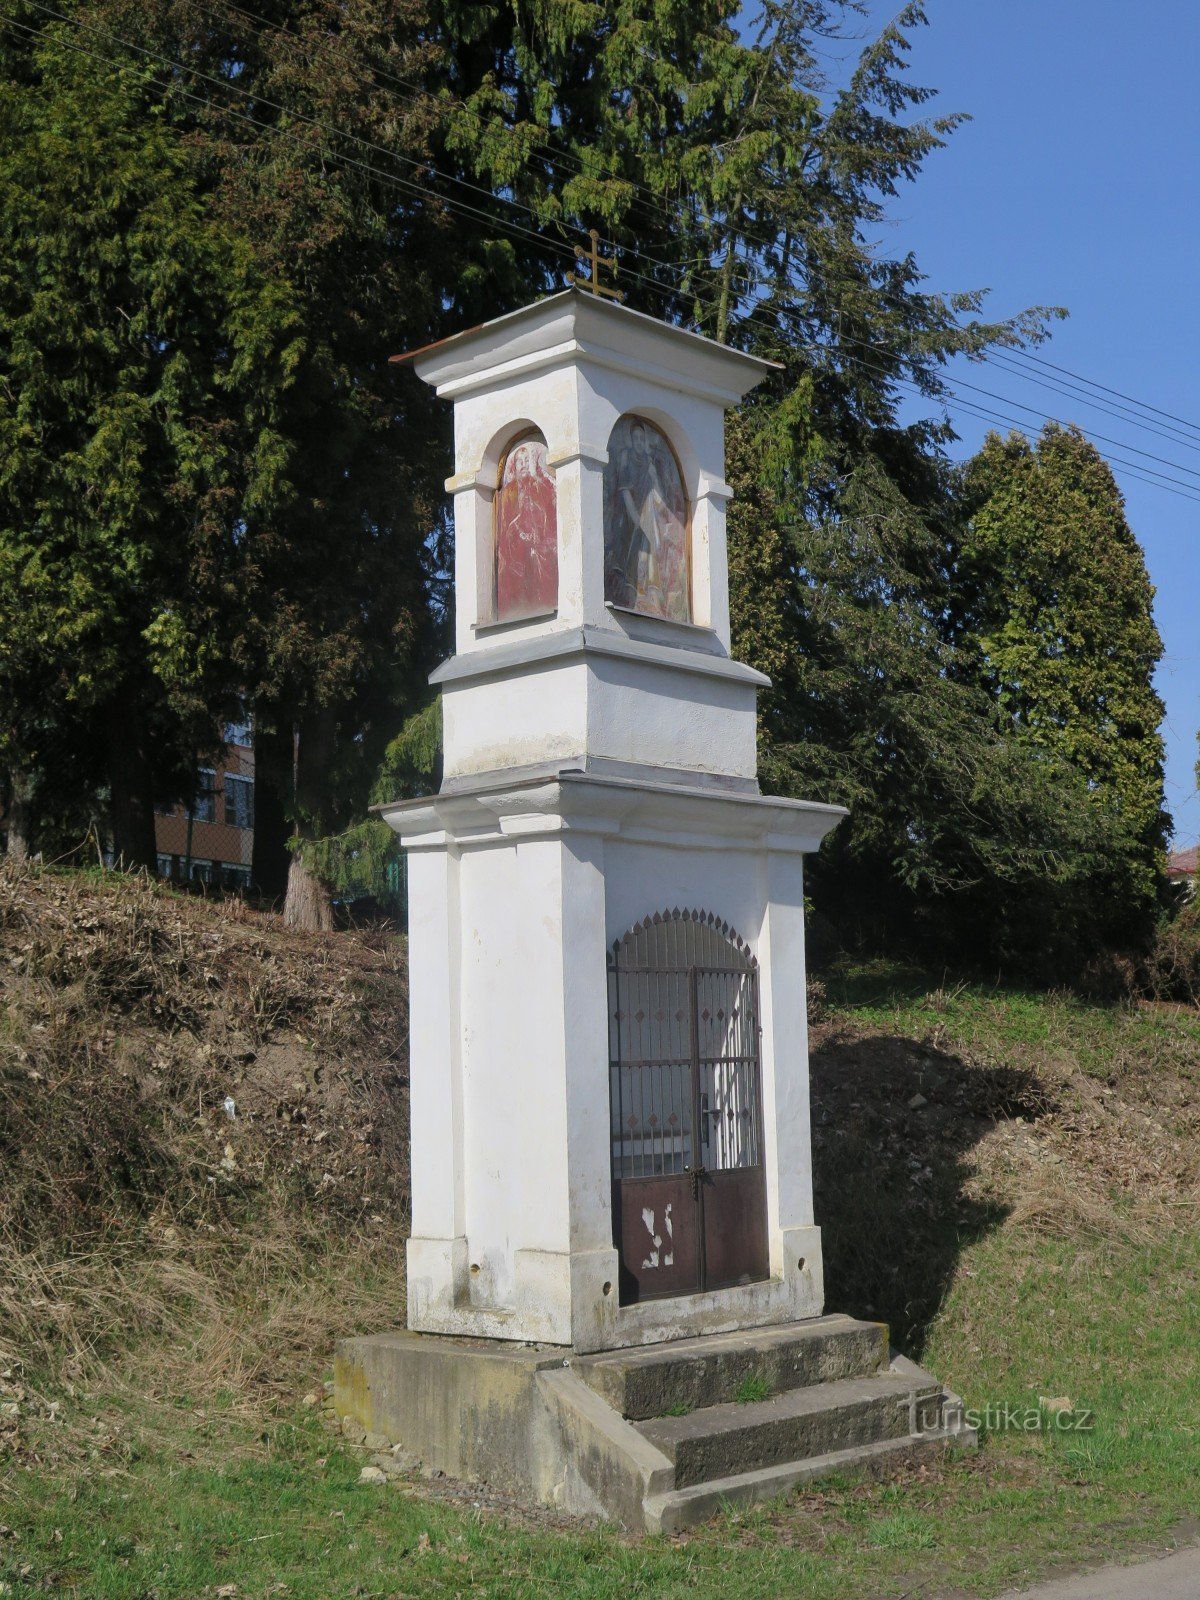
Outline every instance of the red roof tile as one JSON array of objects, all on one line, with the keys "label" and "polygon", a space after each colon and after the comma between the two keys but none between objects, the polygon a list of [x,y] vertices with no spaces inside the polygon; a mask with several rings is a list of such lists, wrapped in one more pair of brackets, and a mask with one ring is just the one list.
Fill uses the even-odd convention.
[{"label": "red roof tile", "polygon": [[1200,847],[1194,846],[1189,849],[1174,853],[1168,858],[1168,875],[1173,877],[1182,876],[1196,876],[1200,868],[1198,861],[1200,854]]}]

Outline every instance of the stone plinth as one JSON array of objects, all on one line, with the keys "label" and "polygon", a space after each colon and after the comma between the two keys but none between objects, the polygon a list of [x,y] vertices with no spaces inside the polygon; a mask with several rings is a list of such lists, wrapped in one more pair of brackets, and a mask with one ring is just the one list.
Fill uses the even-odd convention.
[{"label": "stone plinth", "polygon": [[[346,1340],[337,1349],[334,1398],[339,1413],[369,1432],[400,1443],[429,1469],[485,1483],[516,1497],[614,1521],[632,1532],[673,1532],[710,1518],[724,1506],[770,1500],[820,1476],[889,1465],[899,1458],[974,1444],[977,1436],[963,1425],[961,1402],[913,1364],[889,1353],[886,1327],[843,1317],[826,1317],[764,1331],[673,1341],[669,1346],[602,1356],[578,1356],[561,1350],[402,1333]],[[742,1404],[746,1379],[753,1377],[767,1398]]]}]

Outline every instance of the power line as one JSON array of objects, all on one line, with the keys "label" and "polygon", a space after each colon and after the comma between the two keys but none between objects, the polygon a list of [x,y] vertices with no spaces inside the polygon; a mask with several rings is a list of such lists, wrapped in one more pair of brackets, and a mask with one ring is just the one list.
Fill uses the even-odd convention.
[{"label": "power line", "polygon": [[444,172],[432,163],[406,156],[356,134],[335,128],[290,107],[286,107],[262,94],[249,90],[179,60],[142,46],[120,34],[79,21],[37,0],[27,0],[31,5],[48,16],[84,32],[101,36],[164,65],[190,74],[225,90],[327,133],[331,133],[422,172],[432,172],[445,180],[488,198],[515,206],[538,220],[536,211],[522,202],[497,195],[492,190]]},{"label": "power line", "polygon": [[[1194,486],[1138,466],[1116,456],[1105,456],[1105,461],[1114,469],[1119,467],[1123,476],[1129,476],[1148,485],[1176,495],[1182,498],[1200,503],[1200,492],[1193,492]],[[992,409],[955,396],[951,401],[944,403],[944,409],[950,412],[964,412],[980,420],[1011,426],[1021,426],[1016,420]]]},{"label": "power line", "polygon": [[[386,158],[428,173],[493,201],[526,212],[538,225],[538,232],[500,221],[494,215],[439,194],[438,199],[444,204],[457,207],[463,214],[472,215],[524,234],[574,260],[573,246],[555,246],[544,237],[537,211],[524,203],[443,171],[433,163],[406,156],[358,135],[302,113],[174,58],[146,48],[120,34],[78,22],[38,0],[29,0],[39,11],[78,30],[99,35],[163,65],[200,78],[220,88],[311,127],[329,136],[345,139]],[[324,151],[333,159],[340,159],[403,186],[407,181],[365,162],[356,162],[333,151]],[[674,272],[686,271],[688,263],[665,262],[641,252],[632,252],[636,258]],[[162,79],[152,78],[157,87],[182,94],[206,107],[210,102]],[[630,276],[666,295],[677,292],[636,272]],[[70,46],[93,59],[111,65],[119,65],[112,57],[102,56],[81,46]],[[274,124],[244,115],[241,119],[270,132],[279,131]],[[5,19],[37,38],[40,32],[12,19]],[[407,185],[422,197],[429,192],[424,186]],[[241,115],[228,107],[222,108],[226,115]]]},{"label": "power line", "polygon": [[[1198,480],[1196,485],[1183,483],[1182,487],[1187,489],[1200,488],[1200,473],[1178,462],[1143,451],[1132,444],[1084,429],[1079,430],[1091,439],[1098,440],[1170,467]],[[1042,419],[1044,423],[1053,423],[1065,427],[1063,420],[1048,413],[964,380],[947,377],[943,382],[954,393],[953,385],[958,384],[1003,405],[1011,405]],[[845,360],[881,375],[893,384],[911,389],[923,399],[933,399],[913,381],[861,357],[847,356]],[[1159,473],[1154,468],[1142,467],[1142,471],[1175,483],[1182,482]],[[816,346],[810,344],[801,348],[836,354],[832,346]],[[1024,427],[1029,425],[1006,415],[1001,420],[1013,426]],[[776,311],[787,314],[789,308],[777,306]],[[1130,468],[1137,467],[1137,463],[1122,463]],[[957,396],[964,405],[969,402]],[[945,395],[940,397],[944,403]]]},{"label": "power line", "polygon": [[[591,178],[605,175],[592,171],[584,160],[570,152],[561,150],[541,138],[531,143],[531,148],[540,151],[548,165],[561,171]],[[219,0],[226,10],[262,26],[251,29],[256,38],[261,38],[266,29],[271,28],[302,44],[304,37],[282,23],[272,21],[261,14],[228,0]],[[612,180],[628,187],[641,197],[646,206],[668,222],[677,225],[680,220],[679,211],[670,209],[647,185],[628,175]],[[420,97],[428,93],[424,86],[373,63],[371,69],[376,75],[413,92],[405,97],[392,94],[391,98],[415,106],[421,103]],[[447,95],[445,101],[437,100],[438,105],[448,103],[467,114],[483,129],[491,126],[483,114],[458,96]],[[764,249],[773,248],[778,241],[769,242],[742,229],[742,236]],[[198,0],[201,9],[214,17],[222,15],[203,0]],[[621,248],[611,236],[602,235],[602,241],[610,247]],[[713,227],[713,220],[701,214],[701,222]],[[642,50],[642,54],[653,61],[659,59]],[[641,252],[642,260],[655,260]],[[657,263],[674,268],[677,263]]]},{"label": "power line", "polygon": [[[426,202],[432,199],[456,214],[481,219],[494,226],[532,238],[544,248],[574,261],[574,249],[564,244],[560,245],[521,225],[436,192],[336,150],[321,146],[320,153],[328,159],[342,166],[365,172],[389,185]],[[266,122],[230,107],[220,107],[222,113],[257,129],[296,142],[298,137],[285,128]],[[207,109],[211,109],[211,101],[176,84],[147,73],[146,81],[163,90],[177,94]],[[56,42],[73,52],[110,67],[120,68],[121,62],[63,39]],[[36,40],[45,37],[41,31],[15,19],[0,19],[4,26],[15,27]]]},{"label": "power line", "polygon": [[1130,396],[1121,391],[1076,373],[1069,369],[1058,365],[1043,357],[1034,356],[1014,346],[1010,353],[1026,360],[1036,361],[1059,372],[1151,412],[1200,433],[1200,426],[1176,415]]},{"label": "power line", "polygon": [[1164,426],[1146,420],[1126,407],[1116,407],[1078,385],[1051,378],[1043,378],[1007,360],[1004,352],[995,352],[988,355],[988,365],[996,365],[1027,382],[1078,401],[1088,406],[1190,449],[1200,450],[1200,432],[1193,438],[1179,429]]},{"label": "power line", "polygon": [[[679,214],[670,210],[644,185],[629,177],[616,177],[589,169],[587,163],[567,152],[560,152],[543,140],[531,141],[530,148],[541,152],[547,165],[570,176],[613,181],[627,186],[644,199],[645,203],[667,222],[678,225]],[[305,43],[304,37],[282,23],[273,23],[259,14],[237,5],[231,0],[222,0],[226,10],[250,21],[264,24],[250,29],[256,39],[261,39],[270,28],[301,45]],[[371,69],[375,75],[416,92],[403,96],[392,93],[387,96],[390,102],[420,108],[425,90],[419,85],[373,63]],[[505,203],[517,206],[536,217],[536,211],[522,202],[443,172],[431,163],[420,163],[451,182],[460,183]],[[473,119],[480,128],[491,127],[484,115],[460,98],[452,95],[442,98],[430,95],[429,99],[439,107],[450,104]],[[688,265],[710,262],[710,257],[698,257],[691,263],[668,262],[638,251],[640,259],[673,271],[686,269]],[[168,61],[185,71],[200,72],[175,58],[158,56],[159,60]],[[199,8],[215,18],[223,16],[214,6],[199,1]],[[370,145],[373,149],[401,160],[406,159],[380,145]],[[614,250],[621,248],[615,239],[602,234],[602,242]],[[140,48],[118,34],[107,35],[134,48]],[[199,72],[224,87],[237,87]],[[343,138],[358,137],[337,129]],[[39,9],[46,10],[37,0],[31,0]],[[273,104],[263,98],[262,104]]]},{"label": "power line", "polygon": [[[1055,389],[1052,380],[1039,380],[1031,374],[1026,374],[1027,380],[1065,394],[1070,398],[1080,398],[1093,407],[1131,423],[1135,426],[1191,448],[1200,447],[1200,426],[1090,379],[1084,377],[1019,347],[1009,347],[1003,351],[993,350],[985,353],[984,360],[1016,372],[1005,357],[1015,355],[1025,362],[1041,365],[1127,402],[1132,406],[1178,423],[1196,434],[1196,440],[1178,436],[1174,429],[1163,430],[1135,415],[1125,414],[1123,407],[1113,410],[1084,393],[1078,395],[1071,392],[1071,388]],[[333,132],[362,144],[378,153],[436,173],[445,180],[508,205],[521,209],[540,223],[536,211],[518,200],[485,189],[481,186],[443,172],[431,163],[419,163],[343,130],[330,129],[328,125],[304,118],[301,113],[286,113],[284,108],[264,99],[262,103],[288,114],[299,116],[328,132]],[[272,22],[261,14],[239,5],[233,0],[220,0],[227,10],[251,22],[263,25],[252,29],[256,37],[261,37],[266,28],[273,28],[301,44],[303,37],[284,25]],[[547,164],[561,171],[574,171],[578,175],[596,177],[579,158],[568,152],[549,153],[554,149],[544,141],[539,141],[531,147],[544,152]],[[626,184],[648,204],[656,213],[667,221],[677,223],[684,219],[678,210],[669,210],[648,187],[631,178],[623,177],[614,181]],[[401,100],[410,105],[420,105],[421,86],[384,68],[372,65],[372,72],[416,93],[403,97],[392,95],[392,100]],[[698,257],[688,263],[668,262],[637,250],[629,252],[636,258],[674,273],[686,273],[688,267],[707,261],[712,266],[710,258]],[[1129,449],[1152,460],[1159,460],[1191,475],[1191,470],[1178,463],[1166,463],[1165,459],[1097,433],[1096,438],[1119,447]],[[739,231],[744,239],[764,250],[777,248],[778,240],[767,240],[743,228]],[[480,127],[488,125],[482,115],[460,98],[451,97],[451,103],[474,119]],[[232,88],[243,94],[249,93],[208,74],[199,73],[221,87]],[[199,71],[171,58],[156,56],[159,60],[167,62],[185,71]],[[65,21],[70,20],[40,4],[38,0],[31,0],[38,8]],[[661,292],[667,292],[654,280],[649,280],[634,274],[635,280],[650,284]],[[142,48],[118,35],[107,35],[134,49]],[[201,8],[216,18],[220,13],[201,0]],[[1046,415],[1031,407],[1023,407],[1020,401],[1011,401],[1016,405],[1036,415]],[[978,392],[1000,399],[1006,399],[980,387]],[[621,247],[611,238],[605,241],[616,248]],[[749,320],[755,320],[752,312]]]},{"label": "power line", "polygon": [[[445,195],[435,195],[438,203],[454,213],[482,219],[490,224],[535,240],[542,247],[573,261],[573,250],[564,244],[557,244],[543,234]],[[402,191],[424,199],[431,197],[428,188],[415,184],[392,173],[388,173],[368,162],[357,160],[336,150],[326,149],[321,153],[344,166],[364,171]],[[827,356],[842,355],[843,360],[879,374],[889,382],[912,389],[924,399],[934,398],[911,380],[860,357],[844,354],[830,345],[807,342],[797,348]],[[425,170],[439,171],[435,167],[400,157],[383,147],[299,113],[294,113],[264,98],[260,102],[324,133],[351,139],[391,159],[399,159]],[[1200,479],[1200,474],[1178,463],[1139,449],[1135,446],[1095,433],[1094,438],[1154,461]],[[1056,421],[1049,414],[961,379],[963,386],[1002,404],[1011,404],[1046,421]],[[105,30],[90,30],[101,32],[116,42],[182,71],[197,71],[178,61],[146,50],[119,35],[109,33]],[[281,127],[263,121],[225,106],[224,113],[263,131],[285,137],[296,137]],[[162,89],[178,93],[200,105],[210,107],[211,102],[182,88],[179,84],[167,82],[149,75],[148,80]],[[119,66],[119,62],[64,39],[59,42],[78,53],[109,66]],[[626,269],[627,275],[664,296],[678,292],[656,280]],[[1185,484],[1151,468],[1143,468],[1143,472],[1151,474],[1142,481],[1151,482],[1161,479],[1160,488],[1175,484],[1181,489],[1193,489],[1193,485]],[[742,320],[764,328],[773,333],[779,331],[768,322],[763,322],[760,308],[748,313]],[[529,211],[518,203],[473,185],[465,185],[495,201]],[[42,32],[14,19],[3,20],[36,40],[44,37]],[[248,92],[205,73],[198,75],[222,88],[233,90],[244,97],[249,97]],[[776,315],[800,315],[786,306],[777,305],[770,309]],[[71,20],[39,3],[38,9],[65,22]],[[1135,464],[1113,457],[1128,471],[1136,471]],[[997,419],[1010,425],[1020,425],[1009,415]],[[681,270],[677,263],[659,263],[672,271]],[[883,349],[877,346],[868,346],[859,341],[848,341],[864,348]],[[956,395],[958,403],[965,406],[971,403]],[[634,259],[648,259],[633,251]],[[944,405],[947,396],[943,393],[941,398]],[[944,380],[947,386],[954,380]]]},{"label": "power line", "polygon": [[[1182,472],[1197,479],[1197,485],[1200,486],[1200,471],[1187,467],[1182,464],[1141,449],[1131,444],[1091,430],[1080,430],[1088,432],[1089,437],[1117,447]],[[966,388],[1050,421],[1063,425],[1060,419],[1009,397],[1003,396],[962,379],[951,380],[955,385]]]}]

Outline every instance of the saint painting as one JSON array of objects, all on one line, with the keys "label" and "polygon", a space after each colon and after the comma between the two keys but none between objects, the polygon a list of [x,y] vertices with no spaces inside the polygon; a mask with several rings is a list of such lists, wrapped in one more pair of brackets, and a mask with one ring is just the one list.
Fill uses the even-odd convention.
[{"label": "saint painting", "polygon": [[605,505],[604,518],[606,599],[614,605],[674,621],[687,622],[691,620],[687,502],[679,466],[667,439],[657,427],[636,415],[620,418],[609,441],[609,462],[605,469]]},{"label": "saint painting", "polygon": [[553,474],[547,463],[547,447],[541,436],[530,434],[517,441],[505,456],[494,504],[495,553],[495,621],[514,621],[555,611],[558,598],[558,570],[556,488]]}]

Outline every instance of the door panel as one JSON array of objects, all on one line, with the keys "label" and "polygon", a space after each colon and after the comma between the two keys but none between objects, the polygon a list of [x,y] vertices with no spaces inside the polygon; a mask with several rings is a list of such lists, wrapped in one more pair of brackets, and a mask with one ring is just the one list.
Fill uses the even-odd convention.
[{"label": "door panel", "polygon": [[762,1280],[769,1275],[768,1245],[766,1219],[765,1172],[760,1166],[704,1173],[701,1190],[705,1289],[717,1289]]},{"label": "door panel", "polygon": [[670,1295],[698,1292],[701,1286],[698,1211],[691,1174],[643,1179],[631,1178],[614,1183],[614,1212],[617,1219],[617,1243],[621,1258],[620,1297],[623,1303]]}]

